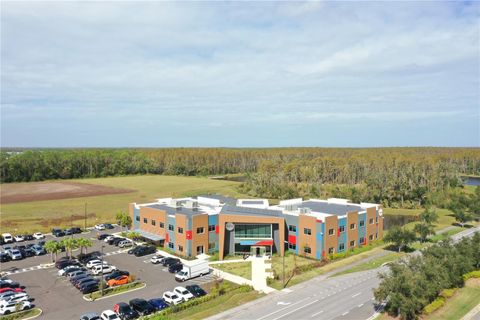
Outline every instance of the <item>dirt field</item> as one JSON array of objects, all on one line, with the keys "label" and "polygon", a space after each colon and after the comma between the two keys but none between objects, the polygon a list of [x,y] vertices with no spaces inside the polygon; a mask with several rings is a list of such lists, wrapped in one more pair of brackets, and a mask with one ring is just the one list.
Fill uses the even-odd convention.
[{"label": "dirt field", "polygon": [[0,203],[5,204],[27,202],[49,200],[56,200],[72,198],[95,196],[128,193],[136,191],[137,190],[115,188],[106,186],[74,182],[35,182],[33,183],[20,183],[4,184],[0,185]]}]

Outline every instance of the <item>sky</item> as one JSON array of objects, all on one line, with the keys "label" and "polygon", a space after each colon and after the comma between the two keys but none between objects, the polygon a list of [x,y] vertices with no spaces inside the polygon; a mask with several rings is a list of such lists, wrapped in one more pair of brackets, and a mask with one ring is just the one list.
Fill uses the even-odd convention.
[{"label": "sky", "polygon": [[1,1],[1,147],[276,147],[299,146],[345,147],[420,146],[480,146],[480,2],[373,1],[369,2],[326,1],[312,2],[135,2],[121,1],[84,2]]}]

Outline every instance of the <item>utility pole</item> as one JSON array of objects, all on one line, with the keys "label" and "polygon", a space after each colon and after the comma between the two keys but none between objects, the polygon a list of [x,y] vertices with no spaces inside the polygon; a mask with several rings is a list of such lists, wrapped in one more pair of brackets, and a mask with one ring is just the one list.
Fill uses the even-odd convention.
[{"label": "utility pole", "polygon": [[282,261],[283,263],[282,262],[283,268],[283,288],[285,288],[285,252],[286,254],[285,249],[285,244],[289,245],[288,244],[288,241],[284,241],[283,247],[284,246]]},{"label": "utility pole", "polygon": [[103,298],[104,292],[104,283],[103,274],[104,276],[103,269],[104,265],[103,264],[103,250],[105,246],[103,244],[101,247],[101,277],[100,281],[101,291],[101,295]]},{"label": "utility pole", "polygon": [[84,217],[84,231],[86,231],[87,227],[87,202],[85,202]]}]

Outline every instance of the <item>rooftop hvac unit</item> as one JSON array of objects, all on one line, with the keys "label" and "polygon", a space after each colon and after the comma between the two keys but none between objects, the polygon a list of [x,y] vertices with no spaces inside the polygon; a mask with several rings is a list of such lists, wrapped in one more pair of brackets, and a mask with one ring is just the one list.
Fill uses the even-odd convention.
[{"label": "rooftop hvac unit", "polygon": [[284,209],[287,211],[293,211],[297,210],[298,206],[299,205],[293,204],[288,204],[284,206]]},{"label": "rooftop hvac unit", "polygon": [[175,199],[172,199],[170,202],[170,206],[173,207],[179,207],[181,206],[181,202]]},{"label": "rooftop hvac unit", "polygon": [[311,209],[309,208],[299,208],[299,213],[302,214],[306,214],[311,213]]},{"label": "rooftop hvac unit", "polygon": [[186,200],[184,207],[186,208],[195,209],[193,208],[198,208],[198,202],[196,201],[188,200],[187,202]]}]

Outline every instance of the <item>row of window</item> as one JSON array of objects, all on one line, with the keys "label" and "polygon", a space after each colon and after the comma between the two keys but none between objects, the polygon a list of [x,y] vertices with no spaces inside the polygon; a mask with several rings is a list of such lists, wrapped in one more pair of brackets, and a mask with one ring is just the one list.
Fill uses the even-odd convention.
[{"label": "row of window", "polygon": [[[204,232],[204,227],[199,227],[196,229],[196,233],[199,234],[203,234]],[[208,227],[208,231],[211,232],[212,232],[216,230],[216,226],[214,225],[209,225]],[[170,231],[174,231],[174,226],[170,224],[168,226],[168,230]],[[183,234],[183,229],[182,227],[178,227],[177,229],[178,233]],[[156,220],[151,219],[151,225],[156,226]],[[159,226],[160,228],[164,228],[165,226],[163,222],[159,222]],[[147,218],[143,218],[143,222],[144,224],[148,224],[148,220]],[[140,221],[140,217],[138,215],[135,220]]]},{"label": "row of window", "polygon": [[[197,255],[200,254],[204,253],[204,246],[197,246],[196,249]],[[184,247],[182,245],[178,245],[177,247],[179,252],[183,252],[184,251]],[[169,242],[168,245],[169,248],[173,250],[174,248],[174,244],[173,242]],[[215,247],[215,243],[209,243],[209,250],[213,248],[214,249]],[[212,246],[213,244],[213,247]]]},{"label": "row of window", "polygon": [[[296,232],[297,229],[295,225],[289,225],[288,228],[290,232]],[[304,228],[304,234],[307,235],[311,235],[311,229],[309,228]],[[328,234],[330,235],[334,235],[335,234],[335,230],[332,228],[328,230]],[[356,224],[355,223],[351,223],[350,226],[350,230],[354,230],[356,228]],[[365,222],[364,220],[360,220],[359,225],[359,227],[363,227],[365,226]],[[340,233],[344,232],[345,230],[345,226],[339,226],[339,229]],[[370,224],[374,224],[374,220],[372,217],[369,221]],[[377,223],[378,222],[378,218],[376,218]]]},{"label": "row of window", "polygon": [[[311,248],[307,246],[306,245],[303,249],[303,253],[311,254]],[[339,247],[338,252],[341,252],[345,250],[345,244],[343,243],[339,243]],[[288,248],[292,250],[296,250],[296,244],[290,243],[288,243]],[[356,241],[355,240],[351,240],[349,244],[351,248],[352,247],[355,247],[356,243]],[[334,247],[330,247],[328,250],[328,254],[332,254],[335,252]],[[365,239],[366,238],[362,237],[359,239],[359,243],[362,244],[365,242]],[[369,239],[371,242],[374,238],[374,236],[373,235],[369,235]],[[379,237],[376,233],[375,238]]]}]

